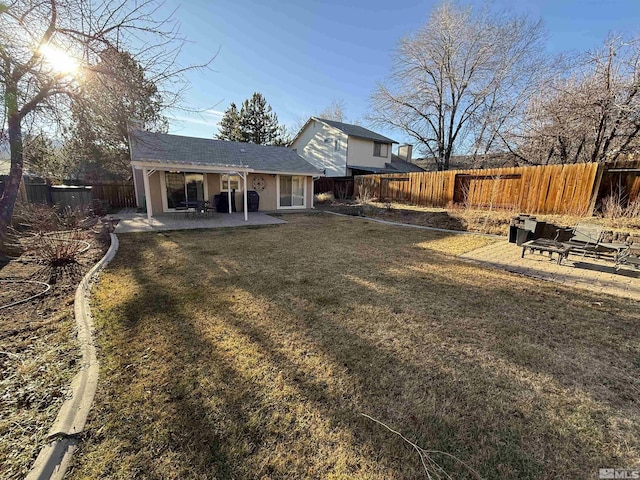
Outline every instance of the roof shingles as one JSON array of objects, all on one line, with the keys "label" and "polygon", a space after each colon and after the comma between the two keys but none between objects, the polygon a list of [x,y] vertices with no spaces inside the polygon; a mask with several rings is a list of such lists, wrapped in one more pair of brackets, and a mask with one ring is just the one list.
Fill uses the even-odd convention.
[{"label": "roof shingles", "polygon": [[398,142],[358,125],[349,124],[332,120],[324,119],[316,117],[312,117],[317,120],[337,129],[350,136],[386,143],[398,143]]},{"label": "roof shingles", "polygon": [[259,145],[254,144],[184,136],[135,130],[131,134],[131,161],[148,163],[197,165],[201,166],[246,168],[256,171],[277,173],[281,172],[317,175],[321,172],[301,157],[293,150],[286,147]]}]

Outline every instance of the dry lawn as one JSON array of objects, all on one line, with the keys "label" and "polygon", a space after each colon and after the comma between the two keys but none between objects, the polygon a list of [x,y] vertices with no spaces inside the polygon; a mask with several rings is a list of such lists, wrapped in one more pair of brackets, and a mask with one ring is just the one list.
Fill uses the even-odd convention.
[{"label": "dry lawn", "polygon": [[[456,230],[502,235],[507,234],[511,218],[520,212],[516,210],[495,209],[491,211],[455,206],[450,208],[426,207],[396,203],[370,202],[364,206],[350,201],[336,202],[319,204],[318,208],[342,213],[355,215],[361,212],[366,216],[403,223]],[[572,215],[555,215],[535,214],[537,219],[560,226],[574,226],[578,223],[585,222],[598,224],[609,230],[633,233],[640,236],[640,217],[622,218],[584,217]]]},{"label": "dry lawn", "polygon": [[[255,479],[259,478],[398,479],[427,478],[416,451],[396,435],[362,414],[378,419],[421,447],[455,456],[487,479],[597,478],[598,467],[640,467],[640,310],[635,302],[619,298],[598,296],[469,264],[442,253],[446,245],[459,253],[491,241],[479,237],[451,236],[326,215],[288,215],[286,225],[265,228],[121,235],[121,250],[102,278],[94,298],[101,358],[101,379],[88,430],[75,459],[70,478]],[[429,456],[454,478],[478,478],[461,463],[442,453]]]}]

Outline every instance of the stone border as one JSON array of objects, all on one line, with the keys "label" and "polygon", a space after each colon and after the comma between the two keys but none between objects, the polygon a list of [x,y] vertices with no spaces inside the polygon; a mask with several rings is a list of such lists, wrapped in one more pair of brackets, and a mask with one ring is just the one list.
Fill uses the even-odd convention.
[{"label": "stone border", "polygon": [[89,304],[90,290],[99,273],[114,257],[118,249],[119,243],[116,234],[110,233],[111,245],[104,256],[84,277],[78,286],[75,294],[74,309],[76,323],[78,330],[78,339],[82,356],[81,369],[71,381],[72,396],[64,402],[48,434],[48,442],[41,450],[26,478],[28,480],[62,479],[69,465],[72,453],[79,442],[79,434],[83,431],[96,390],[99,370],[93,336],[94,327]]},{"label": "stone border", "polygon": [[317,210],[320,212],[339,216],[376,222],[381,224],[426,230],[459,235],[475,235],[484,237],[500,239],[500,238],[504,238],[504,235],[499,235],[482,233],[470,231],[463,231],[440,228],[396,222],[379,219],[373,217],[350,215],[334,212],[322,210]]}]

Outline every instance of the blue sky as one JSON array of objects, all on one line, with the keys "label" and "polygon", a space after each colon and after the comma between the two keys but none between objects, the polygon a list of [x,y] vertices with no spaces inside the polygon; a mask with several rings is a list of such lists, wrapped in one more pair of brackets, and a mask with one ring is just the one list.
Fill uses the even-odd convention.
[{"label": "blue sky", "polygon": [[[431,9],[439,3],[434,1],[384,0],[353,1],[343,0],[280,0],[262,1],[228,0],[179,2],[167,0],[166,8],[177,8],[175,15],[181,24],[181,32],[190,40],[180,60],[184,64],[201,63],[220,50],[209,70],[189,73],[190,88],[185,97],[188,107],[205,111],[196,115],[180,111],[172,115],[170,133],[210,138],[215,134],[221,114],[231,102],[240,103],[255,91],[262,93],[278,115],[280,122],[292,127],[299,118],[317,114],[334,100],[344,100],[347,119],[365,121],[371,91],[390,71],[393,51],[399,38],[415,31],[427,21]],[[636,35],[640,33],[640,0],[494,0],[495,7],[542,19],[548,32],[548,51],[552,53],[590,50],[600,45],[608,33]],[[376,128],[380,132],[400,142],[408,140],[401,132]]]}]

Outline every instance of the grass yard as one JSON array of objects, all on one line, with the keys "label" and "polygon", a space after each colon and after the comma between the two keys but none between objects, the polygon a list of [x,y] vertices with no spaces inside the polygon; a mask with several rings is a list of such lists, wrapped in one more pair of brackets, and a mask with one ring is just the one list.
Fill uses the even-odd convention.
[{"label": "grass yard", "polygon": [[287,215],[288,224],[276,227],[120,235],[120,251],[103,276],[93,298],[100,350],[101,376],[88,430],[73,461],[70,478],[255,479],[259,478],[398,479],[427,478],[419,455],[412,446],[365,414],[388,426],[431,453],[423,460],[433,475],[437,464],[453,478],[514,479],[597,478],[599,467],[640,467],[640,308],[631,300],[599,296],[462,262],[446,253],[468,251],[493,240],[478,237],[445,235],[328,215]]}]

